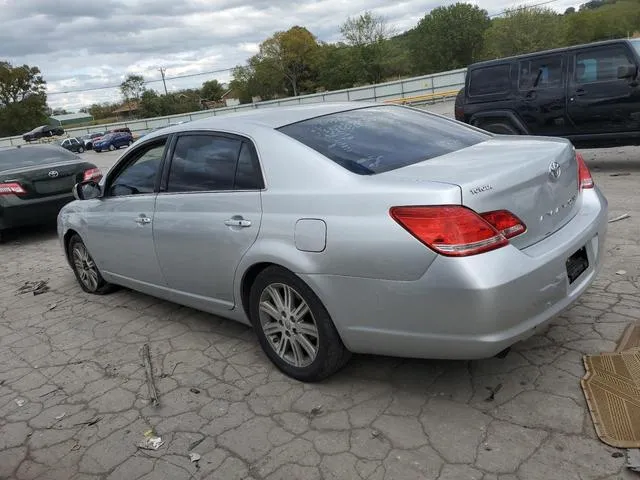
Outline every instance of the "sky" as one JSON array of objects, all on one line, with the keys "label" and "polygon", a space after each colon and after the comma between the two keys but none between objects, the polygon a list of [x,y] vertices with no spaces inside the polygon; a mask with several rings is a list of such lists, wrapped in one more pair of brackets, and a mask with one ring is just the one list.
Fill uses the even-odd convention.
[{"label": "sky", "polygon": [[[53,108],[64,108],[72,112],[95,103],[121,101],[118,88],[103,88],[118,85],[130,73],[141,74],[148,81],[147,88],[163,91],[160,69],[164,67],[168,91],[199,87],[204,81],[215,79],[224,83],[230,80],[230,68],[243,63],[257,51],[259,44],[274,33],[298,25],[306,27],[321,41],[332,42],[340,40],[339,26],[350,16],[357,16],[368,10],[383,16],[391,27],[399,33],[415,26],[426,13],[435,7],[455,3],[453,0],[248,0],[0,0],[0,60],[6,60],[15,65],[39,66],[47,83],[48,103]],[[540,3],[544,1],[472,0],[493,15],[509,8]],[[572,0],[553,0],[545,6],[561,11],[584,2]],[[93,88],[102,89],[81,92]]]}]

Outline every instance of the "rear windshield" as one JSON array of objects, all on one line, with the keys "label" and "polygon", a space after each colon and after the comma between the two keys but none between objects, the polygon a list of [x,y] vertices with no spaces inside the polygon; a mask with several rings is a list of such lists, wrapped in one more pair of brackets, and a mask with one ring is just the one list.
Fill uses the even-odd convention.
[{"label": "rear windshield", "polygon": [[490,138],[488,134],[482,133],[463,125],[416,110],[397,106],[376,106],[327,115],[280,127],[279,131],[312,148],[352,172],[363,175],[377,174],[407,166],[468,147]]},{"label": "rear windshield", "polygon": [[0,149],[0,170],[5,170],[24,167],[44,165],[56,162],[62,162],[70,160],[77,160],[77,156],[62,147],[57,148],[48,146],[27,146],[27,147]]}]

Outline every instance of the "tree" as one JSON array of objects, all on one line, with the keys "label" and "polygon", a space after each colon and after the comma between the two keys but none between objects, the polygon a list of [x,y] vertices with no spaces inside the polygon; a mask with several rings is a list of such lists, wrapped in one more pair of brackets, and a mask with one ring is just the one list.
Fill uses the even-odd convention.
[{"label": "tree", "polygon": [[[533,7],[525,7],[506,11],[504,17],[494,19],[485,33],[485,58],[496,58],[544,50],[564,46],[564,17],[549,8]],[[566,18],[573,18],[576,16],[572,15]]]},{"label": "tree", "polygon": [[356,76],[368,83],[380,83],[385,76],[395,73],[393,52],[388,41],[394,32],[383,17],[375,15],[367,11],[358,17],[349,17],[340,27],[341,33],[347,45],[351,46],[351,66]]},{"label": "tree", "polygon": [[314,36],[305,27],[295,26],[284,32],[277,32],[261,44],[258,59],[266,67],[282,75],[293,96],[297,96],[300,92],[300,85],[309,74],[317,54],[318,45]]},{"label": "tree", "polygon": [[129,74],[125,79],[120,85],[120,89],[122,94],[124,98],[127,103],[133,100],[139,101],[142,95],[145,90],[145,81],[143,76],[134,74]]},{"label": "tree", "polygon": [[475,5],[463,3],[457,3],[444,7],[438,7],[434,9],[424,17],[410,34],[410,48],[413,61],[420,73],[431,73],[465,67],[479,59],[483,50],[484,34],[491,24],[487,11]]},{"label": "tree", "polygon": [[216,79],[203,82],[200,92],[201,97],[206,100],[216,101],[220,100],[222,96],[225,92],[223,87]]},{"label": "tree", "polygon": [[33,67],[25,65],[15,67],[5,61],[0,61],[0,136],[9,136],[23,133],[47,122],[46,84],[38,67]]},{"label": "tree", "polygon": [[55,108],[57,109],[53,109],[52,114],[55,115],[62,115],[70,113],[66,109],[62,108]]}]

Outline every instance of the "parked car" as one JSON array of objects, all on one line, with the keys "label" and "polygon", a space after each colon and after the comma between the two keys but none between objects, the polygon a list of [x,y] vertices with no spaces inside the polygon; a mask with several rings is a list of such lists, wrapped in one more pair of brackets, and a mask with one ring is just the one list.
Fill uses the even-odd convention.
[{"label": "parked car", "polygon": [[119,127],[109,131],[108,133],[127,133],[131,135],[133,135],[132,134],[131,130],[127,127]]},{"label": "parked car", "polygon": [[28,145],[0,148],[0,235],[10,228],[54,222],[61,207],[74,199],[72,188],[76,183],[91,180],[100,180],[101,171],[92,163],[84,161],[82,158],[55,144]]},{"label": "parked car", "polygon": [[620,144],[640,144],[640,39],[605,41],[478,63],[468,67],[465,87],[456,98],[455,111],[456,119],[495,133],[506,134],[527,134],[565,137],[578,146],[608,146]]},{"label": "parked car", "polygon": [[83,136],[82,138],[84,145],[85,150],[89,150],[93,149],[93,142],[98,139],[102,137],[106,133],[102,132],[96,132]]},{"label": "parked car", "polygon": [[607,201],[594,183],[585,162],[566,139],[499,136],[411,107],[353,102],[281,107],[207,118],[151,134],[128,151],[100,182],[83,182],[74,189],[77,200],[64,207],[58,216],[58,231],[63,248],[82,289],[90,293],[107,293],[117,284],[252,325],[267,356],[285,373],[302,381],[315,381],[330,375],[346,363],[351,352],[408,357],[471,359],[489,357],[528,337],[577,300],[592,283],[602,263],[607,225]]},{"label": "parked car", "polygon": [[100,152],[106,150],[112,151],[125,146],[131,145],[133,142],[133,138],[131,134],[125,133],[109,133],[95,140],[94,139],[93,148],[95,152]]},{"label": "parked car", "polygon": [[59,142],[60,146],[70,151],[77,153],[82,153],[85,151],[84,144],[81,138],[79,139],[75,137],[70,137]]},{"label": "parked car", "polygon": [[64,129],[61,127],[46,125],[42,125],[26,133],[22,137],[24,141],[28,142],[40,139],[46,137],[60,136],[65,133]]}]

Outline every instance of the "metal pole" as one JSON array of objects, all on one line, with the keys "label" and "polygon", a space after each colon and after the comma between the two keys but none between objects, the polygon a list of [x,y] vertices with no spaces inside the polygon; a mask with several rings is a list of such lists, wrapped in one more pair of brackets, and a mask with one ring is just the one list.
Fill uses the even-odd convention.
[{"label": "metal pole", "polygon": [[159,70],[161,74],[164,87],[165,95],[168,95],[166,83],[165,78],[165,73],[166,69],[162,67],[158,69]]}]

